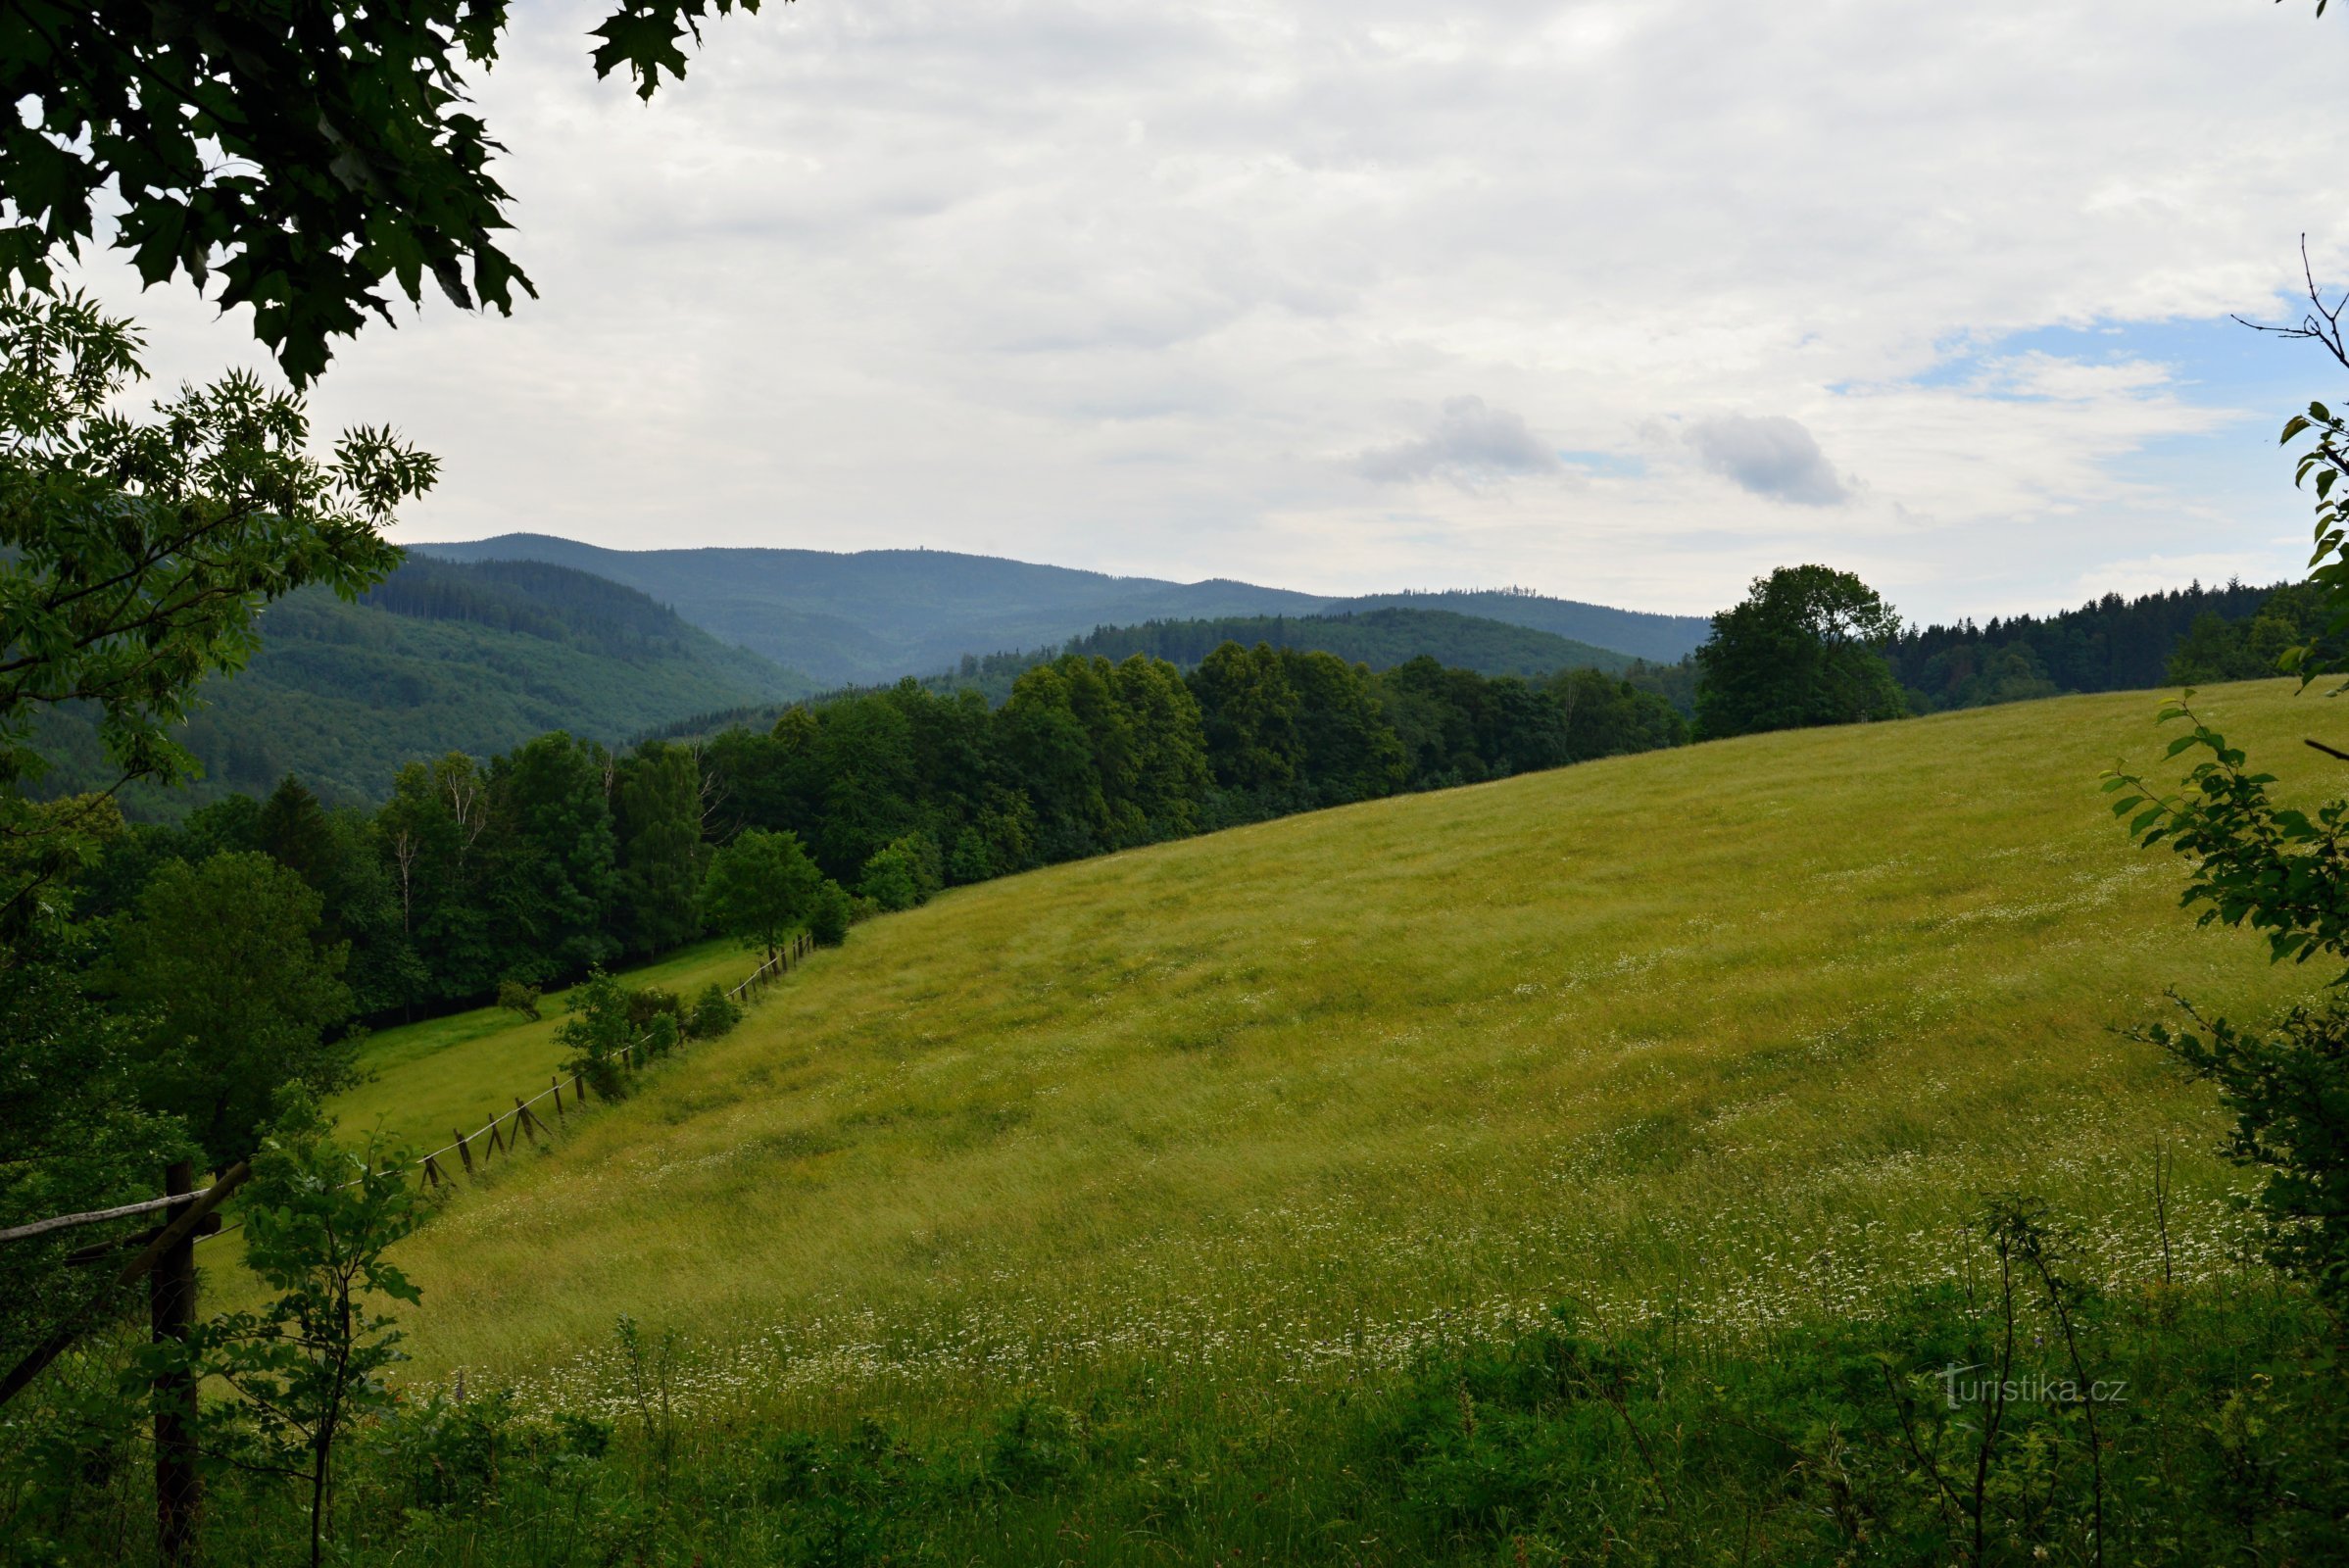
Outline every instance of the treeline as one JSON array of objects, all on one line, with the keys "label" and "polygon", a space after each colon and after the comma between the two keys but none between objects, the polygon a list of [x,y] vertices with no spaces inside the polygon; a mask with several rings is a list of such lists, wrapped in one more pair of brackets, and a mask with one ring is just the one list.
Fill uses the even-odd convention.
[{"label": "treeline", "polygon": [[1620,674],[1632,662],[1627,656],[1547,632],[1449,611],[1386,609],[1307,616],[1271,615],[1150,621],[1137,625],[1100,628],[1067,644],[1064,653],[1120,660],[1140,653],[1189,667],[1225,642],[1323,651],[1380,671],[1424,655],[1442,663],[1489,674],[1540,675],[1578,665]]},{"label": "treeline", "polygon": [[291,777],[265,799],[230,795],[171,825],[144,824],[118,838],[81,886],[82,914],[96,920],[129,912],[166,867],[261,855],[297,874],[318,901],[317,942],[335,951],[351,1017],[385,1020],[486,999],[505,981],[537,985],[695,941],[708,926],[704,882],[713,852],[754,830],[796,835],[824,876],[853,891],[865,909],[905,907],[943,887],[1303,809],[1501,776],[1683,743],[1688,726],[1667,701],[1593,670],[1567,670],[1542,681],[1485,676],[1419,658],[1381,674],[1323,653],[1224,644],[1187,674],[1161,659],[1065,656],[1022,673],[1001,707],[972,692],[937,694],[912,681],[790,709],[771,726],[732,726],[696,745],[654,739],[617,753],[559,730],[483,762],[459,753],[404,765],[379,808],[330,809]]},{"label": "treeline", "polygon": [[[2056,695],[2154,688],[2171,681],[2170,660],[2201,616],[2220,624],[2250,621],[2278,589],[2231,582],[2220,587],[2193,586],[2128,599],[2112,593],[2075,610],[2044,617],[2027,615],[1904,630],[1883,645],[1883,652],[1913,711],[1930,712]],[[2274,673],[2272,662],[2254,673]]]}]

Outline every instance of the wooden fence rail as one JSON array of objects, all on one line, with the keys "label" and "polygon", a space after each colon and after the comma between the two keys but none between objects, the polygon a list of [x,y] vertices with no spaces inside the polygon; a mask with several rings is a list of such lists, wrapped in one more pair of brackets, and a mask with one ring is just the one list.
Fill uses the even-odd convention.
[{"label": "wooden fence rail", "polygon": [[[41,1219],[0,1230],[0,1244],[82,1226],[176,1209],[159,1228],[79,1249],[67,1261],[94,1264],[130,1246],[140,1249],[121,1269],[0,1380],[0,1405],[4,1405],[80,1337],[118,1293],[143,1277],[149,1282],[151,1332],[157,1342],[184,1340],[194,1319],[196,1277],[192,1247],[209,1235],[222,1233],[217,1211],[251,1176],[250,1164],[241,1160],[219,1174],[211,1186],[195,1190],[185,1161],[166,1173],[167,1193],[152,1200]],[[188,1561],[202,1490],[193,1449],[194,1387],[184,1379],[165,1375],[153,1387],[159,1557],[168,1565]],[[536,1148],[543,1133],[551,1147],[555,1133],[533,1107],[552,1098],[559,1127],[565,1121],[562,1076],[527,1101],[515,1095],[512,1112],[500,1112],[469,1136],[460,1130],[452,1143],[414,1161],[420,1181],[436,1189],[446,1180],[442,1160],[454,1151],[468,1175],[487,1167],[492,1152],[512,1152],[524,1138]],[[813,943],[805,934],[795,937],[726,995],[730,1002],[748,1002],[811,951]],[[647,1036],[640,1036],[616,1054],[630,1071],[639,1068]],[[574,1107],[586,1104],[585,1077],[575,1071],[569,1081]],[[488,1143],[477,1165],[473,1142],[487,1134]]]}]

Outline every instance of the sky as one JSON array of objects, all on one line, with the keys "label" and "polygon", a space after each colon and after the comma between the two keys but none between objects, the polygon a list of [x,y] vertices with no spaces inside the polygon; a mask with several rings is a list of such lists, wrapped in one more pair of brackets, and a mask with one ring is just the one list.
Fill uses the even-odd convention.
[{"label": "sky", "polygon": [[[2303,232],[2320,278],[2349,281],[2349,220],[2328,176],[2349,150],[2349,119],[2330,110],[2349,23],[2301,1],[1796,0],[1741,7],[1683,0],[1216,0],[1185,7],[1078,0],[802,0],[711,24],[687,78],[647,104],[590,71],[586,34],[606,6],[521,0],[499,65],[473,84],[514,198],[511,247],[540,289],[508,319],[428,302],[344,347],[313,401],[322,424],[389,423],[444,460],[443,483],[395,529],[408,542],[536,530],[611,546],[932,547],[1181,580],[1222,576],[1328,593],[1512,584],[1634,609],[1709,613],[1775,565],[1816,561],[1857,571],[1913,620],[2055,609],[2106,592],[2298,573],[2310,515],[2275,437],[2285,416],[2349,379],[2312,345],[2261,337],[2227,318],[2294,319]],[[183,282],[142,293],[117,259],[93,254],[81,280],[143,323],[163,382],[267,365],[240,313],[221,318]]]}]

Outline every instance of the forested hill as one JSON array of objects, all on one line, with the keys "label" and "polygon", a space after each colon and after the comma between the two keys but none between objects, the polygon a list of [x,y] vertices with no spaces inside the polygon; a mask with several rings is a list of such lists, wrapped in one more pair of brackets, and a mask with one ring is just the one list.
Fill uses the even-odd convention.
[{"label": "forested hill", "polygon": [[[724,645],[639,592],[566,567],[535,563],[455,564],[415,558],[356,605],[320,590],[301,590],[271,607],[262,619],[262,651],[242,673],[210,681],[183,738],[206,766],[206,777],[189,791],[130,793],[125,803],[137,815],[169,815],[232,791],[267,793],[284,774],[295,774],[328,803],[380,800],[401,763],[453,751],[488,757],[554,728],[612,744],[697,711],[793,700],[810,694],[815,683],[744,649]],[[42,783],[62,792],[106,781],[93,731],[72,718],[59,718],[50,728],[64,760]]]},{"label": "forested hill", "polygon": [[1066,652],[1119,661],[1139,652],[1184,666],[1195,665],[1222,642],[1326,652],[1376,670],[1388,669],[1416,657],[1431,657],[1446,666],[1472,669],[1484,675],[1541,676],[1579,666],[1619,674],[1633,663],[1631,656],[1549,633],[1480,616],[1442,610],[1389,608],[1312,616],[1261,616],[1145,622],[1136,626],[1101,627],[1066,644]]},{"label": "forested hill", "polygon": [[2155,688],[2170,683],[2169,661],[2197,617],[2209,613],[2228,622],[2250,619],[2277,589],[2231,582],[2216,587],[2195,586],[2128,599],[2112,593],[2074,610],[2043,617],[2025,615],[1911,630],[1886,647],[1885,653],[1915,710],[1929,711],[2053,695]]},{"label": "forested hill", "polygon": [[417,546],[416,551],[454,561],[540,561],[568,565],[643,590],[706,630],[833,685],[867,685],[953,668],[963,656],[995,650],[1056,648],[1101,626],[1240,616],[1301,616],[1393,607],[1441,610],[1487,617],[1651,660],[1676,661],[1703,640],[1707,624],[1699,617],[1653,615],[1514,591],[1341,599],[1220,579],[1190,583],[1106,574],[951,552],[897,550],[840,553],[779,549],[611,550],[547,536],[514,534],[482,541]]}]

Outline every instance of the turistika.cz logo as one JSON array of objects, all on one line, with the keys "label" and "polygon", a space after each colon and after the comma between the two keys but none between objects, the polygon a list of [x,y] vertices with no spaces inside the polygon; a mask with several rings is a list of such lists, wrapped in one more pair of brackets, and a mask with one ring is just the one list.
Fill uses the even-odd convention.
[{"label": "turistika.cz logo", "polygon": [[2002,1404],[2109,1404],[2125,1401],[2127,1380],[2095,1380],[2084,1387],[2075,1379],[2031,1373],[2005,1378],[1970,1378],[1966,1375],[1985,1369],[1987,1362],[1961,1366],[1952,1364],[1934,1374],[1943,1382],[1946,1401],[1951,1410],[1969,1404],[1995,1402]]}]

